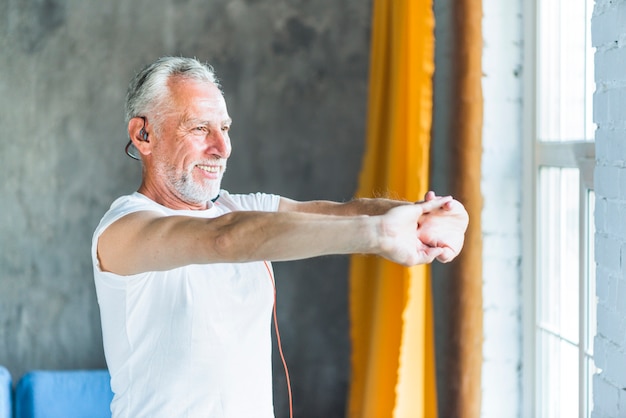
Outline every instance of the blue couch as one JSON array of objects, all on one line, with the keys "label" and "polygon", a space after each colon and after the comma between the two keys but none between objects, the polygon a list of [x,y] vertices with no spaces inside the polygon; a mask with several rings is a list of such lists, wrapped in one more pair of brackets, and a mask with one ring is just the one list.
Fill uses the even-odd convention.
[{"label": "blue couch", "polygon": [[[26,374],[19,381],[15,389],[15,418],[111,418],[110,403],[113,397],[110,387],[110,376],[107,370],[74,370],[70,371],[33,371]],[[0,397],[0,406],[2,406],[2,397]],[[0,418],[6,417],[0,414]]]},{"label": "blue couch", "polygon": [[0,367],[0,418],[12,418],[12,381],[11,376],[7,369],[1,366]]}]

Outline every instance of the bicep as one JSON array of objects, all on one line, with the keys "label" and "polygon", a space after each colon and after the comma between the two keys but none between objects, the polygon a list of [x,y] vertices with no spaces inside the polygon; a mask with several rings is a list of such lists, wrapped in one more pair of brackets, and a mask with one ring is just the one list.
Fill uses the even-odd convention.
[{"label": "bicep", "polygon": [[154,212],[135,212],[121,218],[108,227],[99,237],[97,251],[100,264],[102,270],[121,275],[130,275],[148,271],[158,271],[172,269],[184,265],[207,261],[206,254],[211,251],[211,247],[218,235],[217,225],[213,226],[211,219],[177,216],[166,217]]}]

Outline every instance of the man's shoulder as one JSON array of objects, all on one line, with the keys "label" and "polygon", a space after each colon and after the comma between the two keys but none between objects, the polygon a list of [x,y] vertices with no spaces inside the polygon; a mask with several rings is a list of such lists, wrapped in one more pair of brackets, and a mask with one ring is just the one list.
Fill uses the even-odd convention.
[{"label": "man's shoulder", "polygon": [[105,216],[105,217],[122,212],[127,214],[132,212],[144,210],[156,211],[163,212],[165,208],[147,197],[137,192],[131,194],[118,197],[111,205]]},{"label": "man's shoulder", "polygon": [[121,218],[127,215],[135,212],[144,211],[159,212],[165,214],[162,206],[143,195],[137,192],[127,195],[121,196],[114,200],[110,207],[105,213],[101,219],[94,235],[98,235],[101,233],[110,225]]}]

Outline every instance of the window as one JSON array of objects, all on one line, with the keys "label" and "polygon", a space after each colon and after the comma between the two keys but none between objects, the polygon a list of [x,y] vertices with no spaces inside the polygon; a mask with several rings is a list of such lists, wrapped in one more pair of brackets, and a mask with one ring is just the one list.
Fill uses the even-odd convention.
[{"label": "window", "polygon": [[593,259],[593,168],[595,160],[594,127],[592,122],[593,56],[590,39],[590,24],[594,0],[530,0],[526,5],[525,43],[524,141],[527,145],[525,150],[524,231],[524,416],[544,418],[571,417],[590,418],[592,409],[591,382],[594,371],[592,347],[595,330],[595,281]]}]

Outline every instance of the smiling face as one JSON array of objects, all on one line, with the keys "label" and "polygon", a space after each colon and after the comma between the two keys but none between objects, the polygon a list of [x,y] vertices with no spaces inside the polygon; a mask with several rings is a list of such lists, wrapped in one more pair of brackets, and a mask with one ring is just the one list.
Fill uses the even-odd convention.
[{"label": "smiling face", "polygon": [[159,128],[151,133],[151,150],[144,160],[145,169],[144,180],[140,191],[159,203],[177,209],[204,209],[210,200],[218,195],[227,160],[231,152],[229,133],[231,122],[222,93],[213,83],[179,78],[171,78],[168,83],[170,93],[168,102],[162,111]]}]

